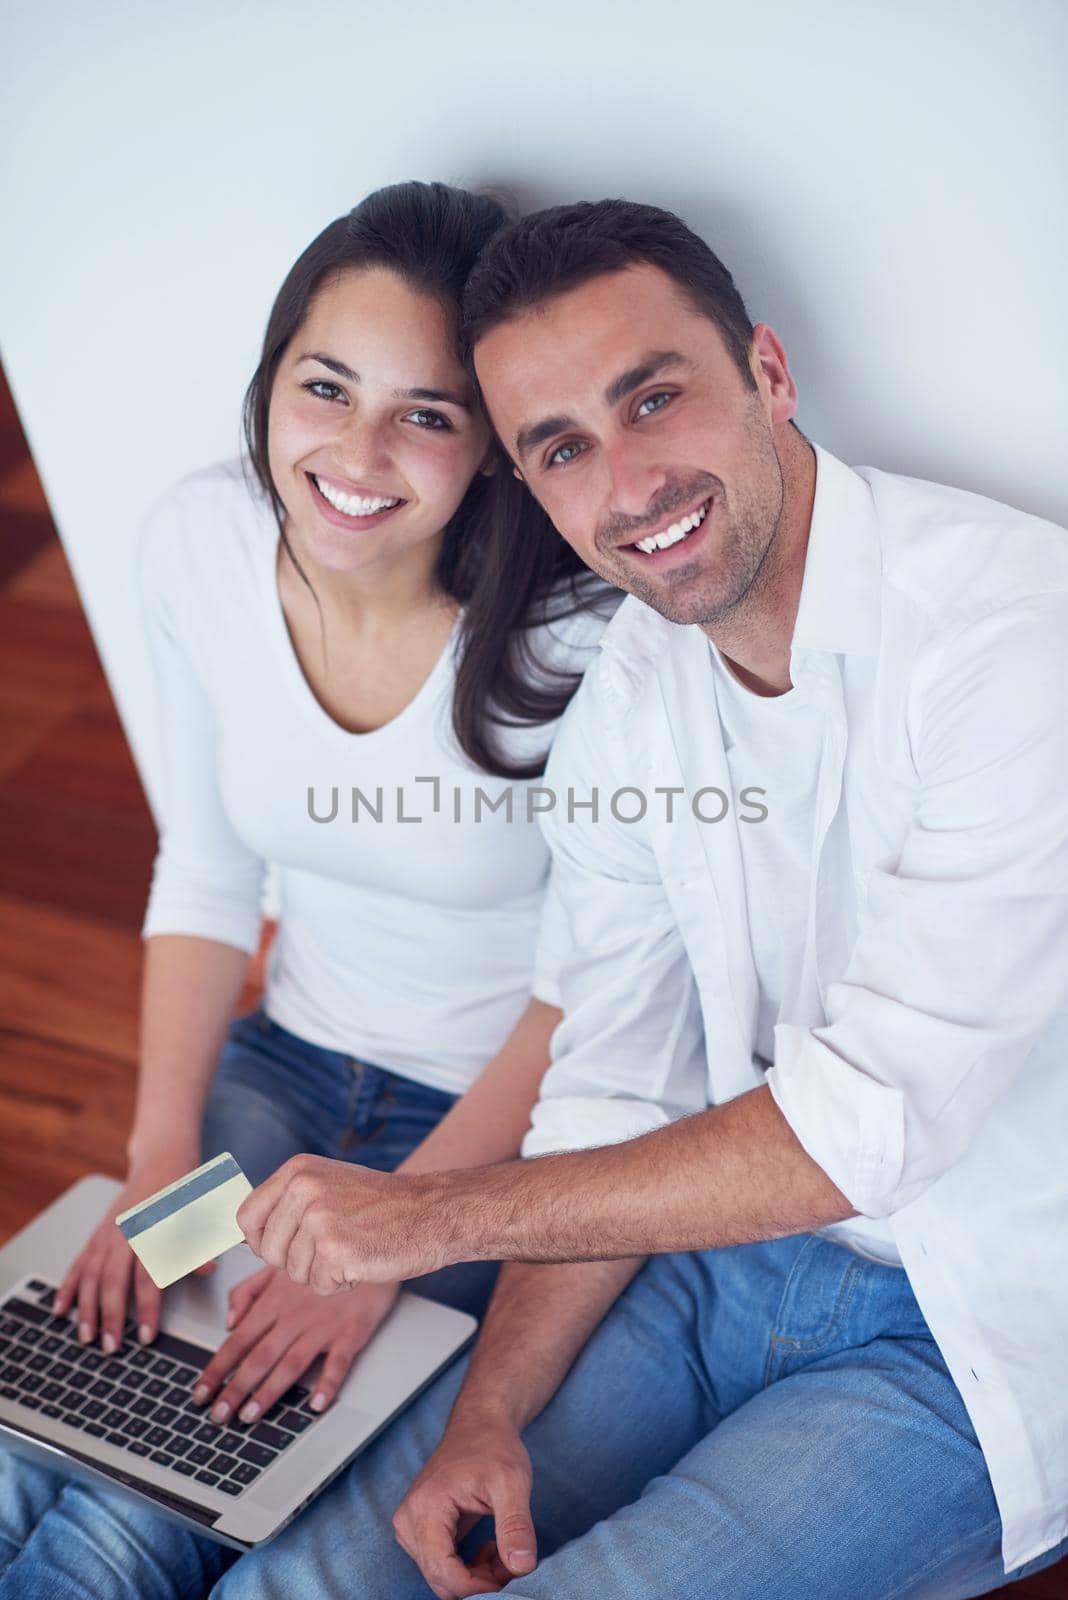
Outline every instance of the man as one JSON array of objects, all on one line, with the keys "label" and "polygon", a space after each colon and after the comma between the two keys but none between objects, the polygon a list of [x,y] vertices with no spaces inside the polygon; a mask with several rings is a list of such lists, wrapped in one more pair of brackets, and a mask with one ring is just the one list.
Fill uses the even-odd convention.
[{"label": "man", "polygon": [[514,224],[487,252],[464,307],[474,372],[513,469],[588,565],[628,592],[560,732],[545,779],[556,805],[544,818],[573,953],[561,979],[562,1023],[521,1163],[407,1181],[298,1157],[245,1202],[240,1221],[261,1255],[326,1292],[361,1277],[405,1278],[458,1259],[508,1259],[470,1365],[443,1378],[275,1548],[246,1557],[219,1586],[227,1596],[300,1588],[326,1593],[469,1596],[498,1590],[531,1599],[975,1595],[1055,1559],[1067,1533],[1068,1436],[1059,1341],[1068,1322],[1065,1165],[1068,1084],[1068,541],[1059,529],[972,495],[839,463],[793,424],[797,395],[783,346],[768,325],[752,326],[727,270],[678,219],[650,207],[608,202],[552,209]]}]

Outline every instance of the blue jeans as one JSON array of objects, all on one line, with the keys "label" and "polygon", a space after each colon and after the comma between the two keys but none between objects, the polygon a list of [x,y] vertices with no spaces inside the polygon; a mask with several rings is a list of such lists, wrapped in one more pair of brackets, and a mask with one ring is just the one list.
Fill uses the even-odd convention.
[{"label": "blue jeans", "polygon": [[[257,1010],[233,1023],[210,1090],[202,1127],[203,1158],[230,1149],[253,1184],[258,1184],[288,1158],[302,1150],[390,1171],[433,1130],[456,1098],[338,1052],[322,1049],[292,1035]],[[0,1448],[0,1600],[200,1600],[237,1554],[99,1485],[81,1483]],[[481,1316],[496,1280],[497,1264],[475,1263],[449,1268],[410,1282],[417,1292]]]},{"label": "blue jeans", "polygon": [[[309,1044],[276,1024],[260,1008],[233,1024],[210,1091],[202,1127],[202,1155],[205,1160],[229,1149],[255,1187],[293,1155],[303,1151],[384,1171],[394,1170],[430,1133],[455,1103],[456,1097],[345,1054]],[[498,1269],[497,1263],[464,1263],[409,1281],[413,1291],[481,1317],[492,1292]]]},{"label": "blue jeans", "polygon": [[[502,1591],[514,1600],[951,1600],[982,1594],[1006,1582],[999,1554],[1001,1526],[985,1465],[961,1400],[901,1270],[863,1260],[825,1238],[803,1234],[778,1241],[651,1260],[591,1337],[556,1396],[525,1433],[534,1473],[532,1510],[539,1543],[539,1566]],[[453,1366],[273,1543],[241,1557],[212,1590],[213,1600],[424,1600],[432,1593],[392,1535],[391,1515],[440,1437],[464,1371]],[[486,1518],[464,1539],[468,1556],[492,1532]],[[1009,1577],[1050,1565],[1060,1553],[1054,1549]]]}]

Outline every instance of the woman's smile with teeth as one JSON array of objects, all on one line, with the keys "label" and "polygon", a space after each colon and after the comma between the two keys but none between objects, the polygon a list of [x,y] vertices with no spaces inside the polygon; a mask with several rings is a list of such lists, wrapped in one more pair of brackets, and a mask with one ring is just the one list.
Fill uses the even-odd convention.
[{"label": "woman's smile with teeth", "polygon": [[696,511],[661,532],[634,543],[633,548],[647,554],[667,548],[679,542],[702,523],[711,505],[711,499],[701,505]]},{"label": "woman's smile with teeth", "polygon": [[347,494],[324,479],[313,476],[315,485],[324,498],[337,510],[351,517],[368,516],[392,508],[401,503],[398,498],[378,497],[370,498]]}]

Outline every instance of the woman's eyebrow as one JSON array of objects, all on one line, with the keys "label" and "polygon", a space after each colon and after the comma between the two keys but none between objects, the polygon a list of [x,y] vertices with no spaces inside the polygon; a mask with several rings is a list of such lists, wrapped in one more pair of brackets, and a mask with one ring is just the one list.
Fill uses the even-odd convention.
[{"label": "woman's eyebrow", "polygon": [[[461,395],[449,390],[433,388],[415,387],[407,389],[397,389],[393,391],[395,397],[452,404],[468,412],[472,410],[471,402]],[[358,385],[361,381],[359,373],[336,359],[321,352],[306,352],[299,357],[297,364],[306,361],[318,362],[348,381]]]},{"label": "woman's eyebrow", "polygon": [[321,352],[306,352],[299,357],[297,364],[307,361],[315,361],[325,366],[330,370],[352,382],[357,383],[361,382],[359,374],[343,363]]},{"label": "woman's eyebrow", "polygon": [[407,398],[448,403],[468,411],[472,409],[470,401],[451,391],[427,388],[412,388],[405,390],[394,390],[394,394],[399,398]]}]

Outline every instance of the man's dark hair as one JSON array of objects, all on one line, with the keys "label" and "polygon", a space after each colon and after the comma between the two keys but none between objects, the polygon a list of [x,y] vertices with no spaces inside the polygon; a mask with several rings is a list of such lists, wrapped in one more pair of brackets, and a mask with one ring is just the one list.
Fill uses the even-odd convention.
[{"label": "man's dark hair", "polygon": [[[747,388],[757,390],[748,361],[754,329],[728,270],[705,243],[674,214],[653,206],[613,199],[552,207],[507,224],[485,245],[468,278],[461,301],[460,353],[480,399],[473,349],[486,333],[536,304],[597,277],[643,261],[658,266],[678,284],[694,307],[714,322]],[[471,644],[457,673],[457,699],[460,704],[495,672],[503,688],[502,701],[514,708],[522,672],[508,660],[504,677],[493,642],[502,638],[522,641],[538,612],[532,605],[532,597],[555,590],[571,610],[580,608],[577,573],[561,556],[570,550],[531,494],[502,461],[487,487],[486,538],[482,546],[480,574],[465,613]],[[603,592],[587,591],[586,604],[600,608]]]},{"label": "man's dark hair", "polygon": [[485,249],[467,281],[462,300],[461,347],[468,372],[478,388],[473,359],[474,347],[490,330],[549,297],[576,288],[594,277],[644,262],[660,268],[678,284],[696,310],[713,320],[747,387],[756,387],[748,361],[754,329],[731,274],[708,245],[676,215],[658,207],[617,198],[545,208],[506,225]]}]

